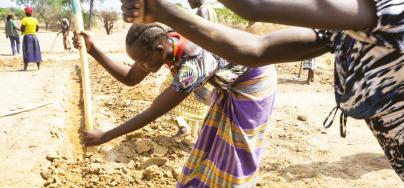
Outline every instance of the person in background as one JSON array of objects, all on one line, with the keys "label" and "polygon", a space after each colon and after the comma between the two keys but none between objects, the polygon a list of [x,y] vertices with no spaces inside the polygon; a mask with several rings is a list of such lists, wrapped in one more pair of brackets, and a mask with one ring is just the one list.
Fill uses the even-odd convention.
[{"label": "person in background", "polygon": [[13,19],[13,15],[9,14],[11,15],[7,15],[6,20],[7,20],[5,28],[6,36],[8,38],[9,38],[11,44],[12,54],[15,55],[20,53],[20,39],[18,29]]},{"label": "person in background", "polygon": [[39,29],[38,24],[38,20],[32,16],[33,11],[32,7],[28,7],[24,9],[26,16],[26,17],[22,19],[21,24],[21,31],[24,36],[22,45],[23,51],[24,71],[26,71],[28,66],[28,63],[36,63],[37,65],[38,71],[40,68],[40,64],[42,60],[39,41],[38,40],[36,34],[37,33]]},{"label": "person in background", "polygon": [[197,7],[197,10],[196,14],[203,18],[212,22],[216,23],[218,22],[218,18],[216,12],[213,8],[213,7],[206,3],[205,0],[188,0],[188,2],[189,4],[192,9],[196,9]]},{"label": "person in background", "polygon": [[316,68],[316,65],[315,58],[311,58],[313,59],[304,60],[303,63],[303,70],[308,70],[307,84],[309,84],[314,81],[314,72]]},{"label": "person in background", "polygon": [[64,19],[61,19],[61,31],[57,34],[58,36],[61,32],[63,36],[63,42],[64,50],[66,51],[70,51],[71,49],[70,41],[69,40],[69,36],[70,26],[69,22],[66,18],[62,18]]}]

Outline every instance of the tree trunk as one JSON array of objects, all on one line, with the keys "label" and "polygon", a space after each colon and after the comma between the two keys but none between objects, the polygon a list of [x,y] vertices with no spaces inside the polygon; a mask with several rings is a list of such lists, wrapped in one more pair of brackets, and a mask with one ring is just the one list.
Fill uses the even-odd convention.
[{"label": "tree trunk", "polygon": [[109,32],[108,31],[109,34],[107,35],[111,35],[112,34],[113,24],[114,24],[113,21],[110,21],[109,26],[108,24],[108,28]]},{"label": "tree trunk", "polygon": [[90,5],[89,16],[88,29],[91,30],[92,23],[92,19],[93,9],[94,0],[90,0]]},{"label": "tree trunk", "polygon": [[109,35],[108,25],[108,21],[106,18],[104,21],[104,27],[106,31],[107,35]]},{"label": "tree trunk", "polygon": [[45,22],[45,29],[47,32],[49,24],[48,22]]}]

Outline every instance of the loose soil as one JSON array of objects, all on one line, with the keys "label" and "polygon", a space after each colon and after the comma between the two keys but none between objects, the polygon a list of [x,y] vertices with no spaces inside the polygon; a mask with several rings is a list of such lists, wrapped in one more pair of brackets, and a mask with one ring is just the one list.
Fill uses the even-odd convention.
[{"label": "loose soil", "polygon": [[[77,53],[43,50],[44,63],[41,71],[35,71],[35,66],[31,65],[29,72],[21,72],[21,57],[6,56],[8,48],[1,46],[0,52],[0,81],[5,84],[0,84],[0,113],[20,108],[29,103],[37,103],[48,100],[58,101],[50,105],[27,112],[0,119],[0,167],[0,187],[173,187],[183,164],[186,160],[196,138],[189,136],[179,140],[171,139],[178,129],[168,116],[164,116],[142,129],[85,152],[80,143],[80,131],[83,126],[83,109],[81,101],[80,82]],[[266,154],[262,160],[257,187],[403,187],[404,185],[391,168],[376,140],[363,121],[348,119],[348,138],[340,138],[339,133],[339,126],[336,122],[330,129],[324,129],[321,123],[335,105],[332,84],[332,55],[327,55],[317,59],[318,63],[314,83],[309,85],[305,83],[307,72],[303,70],[301,78],[297,77],[300,63],[278,65],[278,89],[275,109],[267,136]],[[168,74],[168,70],[164,69],[147,77],[145,81],[134,87],[127,87],[113,79],[101,66],[91,59],[91,78],[95,124],[98,129],[107,130],[117,126],[148,107],[159,93],[159,89]],[[96,41],[106,47],[105,51],[120,63],[131,64],[131,60],[125,55],[123,46],[124,32],[116,33],[111,37],[96,32]],[[38,36],[44,49],[50,46],[55,33],[40,33]],[[2,44],[8,42],[0,36]]]}]

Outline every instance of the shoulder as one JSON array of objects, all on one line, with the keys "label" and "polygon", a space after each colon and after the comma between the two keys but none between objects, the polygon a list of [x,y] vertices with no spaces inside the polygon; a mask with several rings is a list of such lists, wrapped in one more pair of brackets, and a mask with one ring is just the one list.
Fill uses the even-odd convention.
[{"label": "shoulder", "polygon": [[404,18],[403,16],[404,12],[404,0],[375,0],[376,4],[376,8],[378,20],[377,26],[373,29],[375,30],[391,32],[398,33],[403,31],[404,24],[403,26]]}]

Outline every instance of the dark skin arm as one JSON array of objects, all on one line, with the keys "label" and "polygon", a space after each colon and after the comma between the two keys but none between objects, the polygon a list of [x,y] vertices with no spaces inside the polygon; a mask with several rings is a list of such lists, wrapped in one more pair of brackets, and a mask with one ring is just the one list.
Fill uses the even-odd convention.
[{"label": "dark skin arm", "polygon": [[[309,58],[315,57],[327,52],[327,48],[326,44],[316,40],[316,35],[313,30],[305,28],[292,28],[279,31],[263,36],[258,36],[242,31],[234,29],[218,24],[212,23],[206,20],[196,17],[190,24],[192,28],[188,28],[186,24],[176,24],[185,22],[182,21],[189,18],[180,15],[174,19],[167,20],[165,23],[187,37],[192,41],[204,48],[222,57],[235,64],[239,64],[251,67],[264,66],[262,65],[298,61]],[[179,22],[171,20],[181,20]]]},{"label": "dark skin arm", "polygon": [[[126,66],[120,63],[116,62],[110,58],[97,47],[94,43],[91,37],[88,33],[84,32],[80,32],[80,35],[83,36],[86,43],[87,50],[89,54],[107,70],[114,78],[128,86],[133,86],[141,82],[150,72],[143,71],[140,67],[138,63],[136,63],[131,67]],[[73,38],[73,43],[76,48],[81,48],[82,45],[78,39],[76,32]]]},{"label": "dark skin arm", "polygon": [[[325,44],[316,40],[315,33],[309,29],[299,28],[294,28],[272,33],[265,36],[255,36],[245,32],[229,28],[219,24],[215,24],[193,15],[187,11],[177,7],[172,4],[162,0],[147,0],[145,22],[153,22],[158,21],[166,24],[185,36],[195,43],[208,50],[228,60],[233,63],[248,66],[260,66],[269,64],[303,60],[323,54],[326,50]],[[272,3],[277,8],[273,11],[280,13],[274,16],[274,23],[292,24],[317,28],[336,29],[340,30],[347,29],[356,29],[373,27],[376,23],[375,5],[371,2],[366,0],[339,1],[323,0],[306,0],[302,1],[286,0],[282,0],[272,1],[268,0],[263,2]],[[134,17],[138,16],[140,6],[142,1],[138,0],[121,0],[124,20],[128,22],[132,22]],[[227,5],[238,6],[231,9],[236,10],[247,7],[250,12],[249,4],[242,4],[248,2],[259,2],[255,1],[241,0],[243,1],[220,1]],[[316,8],[324,2],[328,2],[326,11],[315,12]],[[260,4],[260,9],[268,8],[269,4],[266,5]],[[345,14],[352,16],[356,18],[347,18]]]},{"label": "dark skin arm", "polygon": [[22,31],[20,29],[19,30],[13,21],[13,28],[18,31]]},{"label": "dark skin arm", "polygon": [[321,28],[337,30],[357,30],[375,27],[377,22],[375,3],[374,1],[366,0],[298,0],[241,0],[237,1],[231,0],[218,0],[224,5],[236,13],[250,21],[255,21],[266,22],[297,26],[313,28]]},{"label": "dark skin arm", "polygon": [[121,125],[113,129],[106,132],[98,131],[84,132],[84,142],[85,146],[92,146],[101,144],[109,141],[113,139],[131,132],[140,129],[168,112],[176,106],[187,97],[189,93],[182,93],[176,92],[173,88],[169,87],[155,99],[151,106],[144,111],[127,121]]},{"label": "dark skin arm", "polygon": [[[317,41],[315,33],[311,29],[303,28],[292,28],[272,33],[265,36],[258,36],[242,31],[234,29],[215,23],[210,22],[174,5],[164,1],[147,1],[150,8],[145,11],[149,13],[146,18],[148,22],[159,21],[167,24],[186,37],[203,48],[208,50],[226,59],[232,63],[253,67],[277,63],[297,61],[321,55],[327,51],[325,44]],[[123,5],[123,10],[126,21],[132,21],[130,16],[131,12],[136,15],[136,10],[128,9]]]}]

